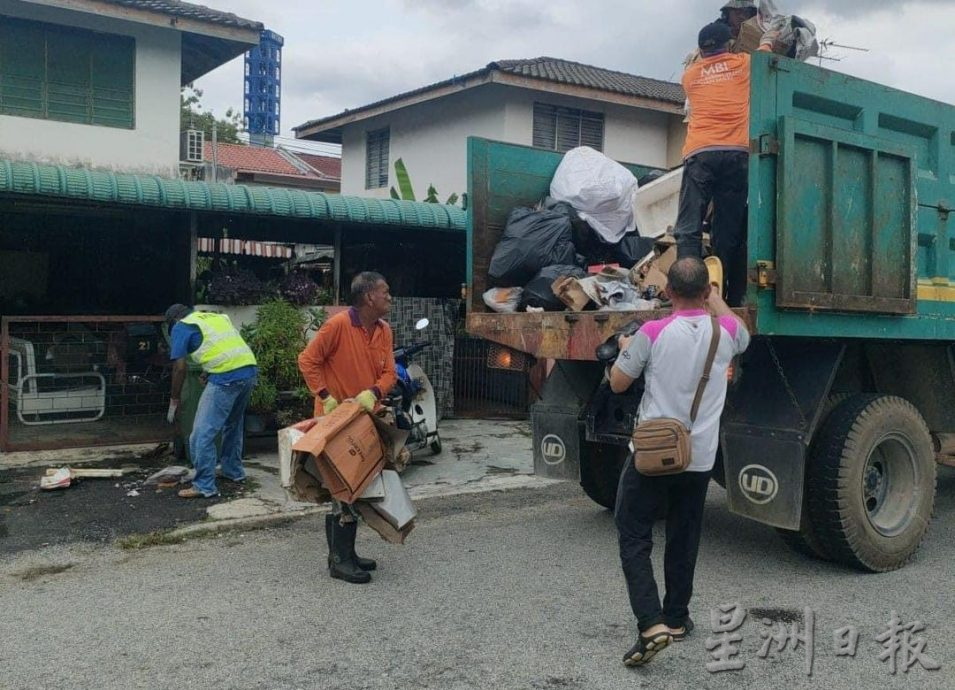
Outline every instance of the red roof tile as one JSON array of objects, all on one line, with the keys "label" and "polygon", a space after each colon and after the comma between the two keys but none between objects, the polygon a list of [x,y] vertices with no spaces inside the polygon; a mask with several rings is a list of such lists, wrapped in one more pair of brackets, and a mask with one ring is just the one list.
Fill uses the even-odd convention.
[{"label": "red roof tile", "polygon": [[[241,172],[248,171],[300,177],[309,177],[310,175],[299,170],[282,155],[278,150],[266,147],[218,143],[217,148],[217,158],[218,164]],[[204,157],[206,161],[212,161],[212,149],[211,142],[206,142],[204,148]]]},{"label": "red roof tile", "polygon": [[319,174],[326,178],[338,181],[341,179],[341,158],[314,154],[294,153],[300,159],[316,170]]}]

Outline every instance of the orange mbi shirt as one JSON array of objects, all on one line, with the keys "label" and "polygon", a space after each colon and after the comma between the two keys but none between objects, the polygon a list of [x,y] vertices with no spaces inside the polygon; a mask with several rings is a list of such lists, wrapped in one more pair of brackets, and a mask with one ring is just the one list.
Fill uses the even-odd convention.
[{"label": "orange mbi shirt", "polygon": [[749,150],[750,77],[751,57],[747,54],[723,53],[710,57],[704,58],[686,68],[682,81],[689,102],[690,112],[687,137],[683,152],[684,159],[705,149],[730,150]]},{"label": "orange mbi shirt", "polygon": [[308,387],[315,397],[315,416],[323,415],[323,405],[318,396],[324,389],[339,402],[356,396],[363,391],[371,389],[379,399],[393,388],[397,381],[393,351],[393,336],[390,326],[380,319],[370,334],[362,325],[355,309],[351,308],[328,319],[298,358],[298,364]]}]

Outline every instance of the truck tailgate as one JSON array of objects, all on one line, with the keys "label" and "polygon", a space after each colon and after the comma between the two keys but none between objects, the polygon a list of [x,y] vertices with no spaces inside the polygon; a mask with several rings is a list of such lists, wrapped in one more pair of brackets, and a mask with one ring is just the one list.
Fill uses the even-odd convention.
[{"label": "truck tailgate", "polygon": [[[467,329],[470,334],[540,358],[585,361],[596,361],[595,349],[616,332],[632,321],[644,322],[669,316],[669,310],[635,312],[549,312],[504,314],[471,312],[467,318]],[[745,309],[737,311],[749,324],[753,323],[752,313]]]}]

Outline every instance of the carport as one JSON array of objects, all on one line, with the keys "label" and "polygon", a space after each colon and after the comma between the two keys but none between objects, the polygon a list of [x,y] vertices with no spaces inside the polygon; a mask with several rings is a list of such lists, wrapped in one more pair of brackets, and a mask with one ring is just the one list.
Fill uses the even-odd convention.
[{"label": "carport", "polygon": [[377,269],[387,276],[397,298],[458,298],[463,278],[465,211],[438,204],[356,198],[293,189],[217,184],[0,160],[0,381],[0,451],[155,441],[170,436],[161,418],[169,388],[160,383],[165,365],[157,351],[158,316],[173,301],[193,301],[199,238],[333,245],[336,301],[356,271]]}]

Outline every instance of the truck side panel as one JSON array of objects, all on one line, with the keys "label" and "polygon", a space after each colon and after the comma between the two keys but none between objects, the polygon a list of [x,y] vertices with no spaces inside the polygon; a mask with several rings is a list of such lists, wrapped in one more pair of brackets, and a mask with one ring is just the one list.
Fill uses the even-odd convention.
[{"label": "truck side panel", "polygon": [[955,107],[863,80],[768,54],[753,57],[749,232],[749,264],[769,266],[768,290],[751,283],[747,300],[757,305],[757,328],[761,334],[770,335],[947,340],[955,337],[955,268],[949,234],[952,230],[949,209],[955,206]]}]

